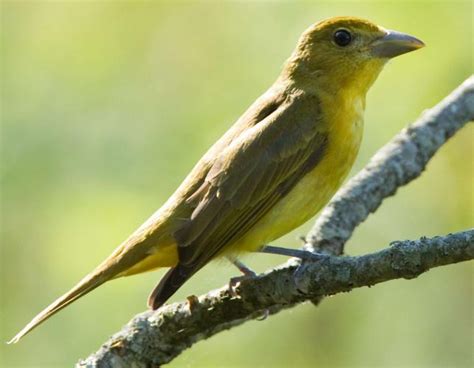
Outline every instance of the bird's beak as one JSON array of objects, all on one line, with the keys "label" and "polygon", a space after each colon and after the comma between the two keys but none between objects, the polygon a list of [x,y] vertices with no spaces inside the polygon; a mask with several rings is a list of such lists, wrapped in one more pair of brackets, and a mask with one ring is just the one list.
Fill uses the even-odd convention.
[{"label": "bird's beak", "polygon": [[416,50],[425,46],[425,44],[420,40],[410,35],[391,30],[387,30],[384,36],[377,39],[371,43],[371,52],[374,57],[383,58],[392,58],[399,55]]}]

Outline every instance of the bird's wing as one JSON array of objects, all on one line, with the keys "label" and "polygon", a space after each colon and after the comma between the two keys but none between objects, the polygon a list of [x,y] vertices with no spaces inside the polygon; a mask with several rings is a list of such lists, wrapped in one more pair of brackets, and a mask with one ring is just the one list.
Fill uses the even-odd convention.
[{"label": "bird's wing", "polygon": [[256,124],[246,130],[219,154],[209,171],[203,183],[188,199],[189,204],[194,208],[191,215],[174,234],[178,245],[179,262],[178,266],[170,270],[151,295],[149,302],[153,308],[157,308],[191,276],[225,248],[239,239],[251,228],[283,197],[290,191],[299,180],[319,162],[328,143],[317,97],[301,93],[290,95],[273,111]]}]

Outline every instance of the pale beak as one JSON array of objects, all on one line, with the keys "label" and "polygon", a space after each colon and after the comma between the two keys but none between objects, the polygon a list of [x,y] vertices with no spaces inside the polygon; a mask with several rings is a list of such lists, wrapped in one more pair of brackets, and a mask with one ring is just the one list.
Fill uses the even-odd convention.
[{"label": "pale beak", "polygon": [[379,38],[372,42],[370,46],[372,55],[375,57],[384,58],[392,58],[396,56],[416,50],[425,46],[425,44],[420,40],[410,35],[391,30],[387,30],[385,35]]}]

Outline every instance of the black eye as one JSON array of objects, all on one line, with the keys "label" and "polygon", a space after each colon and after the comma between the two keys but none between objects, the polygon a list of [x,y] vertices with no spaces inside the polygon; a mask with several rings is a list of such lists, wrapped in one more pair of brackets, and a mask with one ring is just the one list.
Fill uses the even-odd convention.
[{"label": "black eye", "polygon": [[352,40],[352,36],[350,32],[346,30],[342,29],[341,30],[337,30],[334,34],[334,42],[339,46],[344,47],[350,44]]}]

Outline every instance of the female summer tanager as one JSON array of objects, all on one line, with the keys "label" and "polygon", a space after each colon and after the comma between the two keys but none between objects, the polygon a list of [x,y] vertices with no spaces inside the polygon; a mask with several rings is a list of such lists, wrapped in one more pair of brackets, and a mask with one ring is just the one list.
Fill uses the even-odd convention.
[{"label": "female summer tanager", "polygon": [[234,260],[241,252],[258,250],[265,244],[289,232],[315,215],[337,190],[352,166],[361,142],[366,94],[389,58],[418,49],[424,45],[421,41],[409,35],[387,30],[366,20],[352,17],[336,17],[314,24],[302,34],[293,52],[276,81],[205,154],[168,201],[93,271],[68,292],[45,309],[10,341],[15,342],[39,324],[64,307],[108,280],[139,273],[160,267],[171,267],[150,296],[149,305],[154,309],[159,307],[188,279],[212,259],[224,255]]}]

